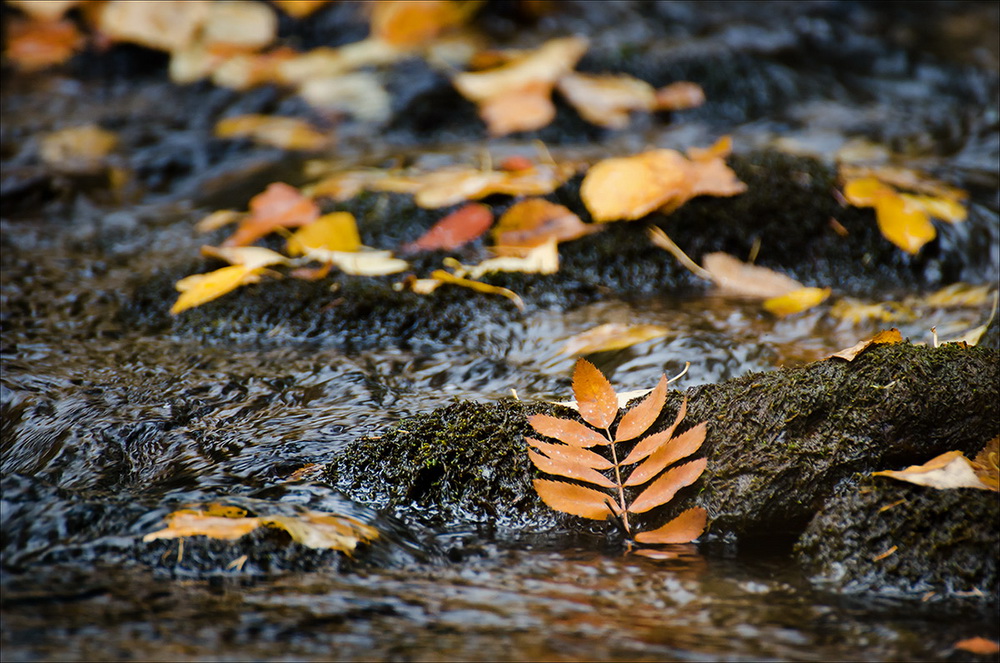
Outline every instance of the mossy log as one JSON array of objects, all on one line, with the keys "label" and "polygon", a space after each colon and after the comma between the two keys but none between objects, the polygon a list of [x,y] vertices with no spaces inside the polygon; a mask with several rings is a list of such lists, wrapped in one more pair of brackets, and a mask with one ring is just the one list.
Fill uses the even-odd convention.
[{"label": "mossy log", "polygon": [[[996,350],[948,345],[934,349],[903,344],[874,346],[850,362],[832,359],[797,368],[750,374],[721,383],[689,389],[688,414],[680,429],[708,420],[708,435],[701,451],[710,461],[700,481],[680,492],[673,503],[649,513],[639,524],[657,523],[696,503],[710,511],[710,537],[794,541],[842,481],[873,470],[901,468],[954,448],[972,454],[999,431],[1000,363]],[[391,509],[404,518],[438,526],[463,526],[473,522],[535,530],[559,524],[580,526],[580,520],[551,513],[534,494],[530,480],[538,474],[527,459],[523,437],[530,432],[525,416],[539,411],[573,417],[573,413],[552,404],[505,400],[491,405],[463,402],[405,420],[379,437],[363,437],[348,444],[327,468],[326,477],[353,499]],[[652,430],[662,430],[673,420],[683,395],[675,391]]]}]

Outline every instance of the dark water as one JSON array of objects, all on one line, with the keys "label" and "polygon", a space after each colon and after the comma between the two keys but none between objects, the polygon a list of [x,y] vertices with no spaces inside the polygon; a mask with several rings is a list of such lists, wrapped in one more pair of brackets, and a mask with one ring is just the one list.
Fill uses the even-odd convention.
[{"label": "dark water", "polygon": [[[712,296],[612,298],[567,310],[537,308],[517,322],[477,320],[480,342],[429,345],[397,344],[349,352],[321,338],[303,341],[279,326],[263,337],[237,338],[142,324],[118,314],[145,282],[199,263],[191,223],[213,208],[242,205],[269,180],[303,178],[301,159],[199,139],[218,113],[296,107],[265,90],[241,96],[204,86],[178,96],[164,81],[106,84],[55,76],[4,95],[5,206],[2,223],[2,523],[3,652],[5,660],[135,659],[146,660],[346,659],[359,660],[960,660],[952,644],[968,636],[998,637],[995,612],[978,601],[922,602],[919,597],[843,596],[810,585],[785,549],[681,548],[673,560],[653,561],[591,539],[569,543],[471,531],[418,531],[338,495],[311,476],[307,467],[329,461],[344,443],[460,398],[491,401],[516,391],[519,398],[567,400],[573,358],[559,353],[568,338],[604,322],[653,323],[669,330],[663,338],[591,357],[620,391],[645,388],[691,364],[679,388],[820,359],[886,326],[883,320],[849,323],[822,309],[777,321],[752,303]],[[973,190],[974,229],[987,239],[987,265],[968,269],[967,280],[996,280],[998,112],[994,95],[996,12],[987,5],[957,5],[937,33],[910,10],[882,13],[847,3],[819,3],[810,11],[778,3],[781,25],[760,22],[758,5],[655,3],[656,23],[630,3],[584,4],[538,29],[587,29],[595,33],[594,62],[604,62],[625,41],[690,49],[691,59],[665,60],[695,79],[721,44],[739,54],[729,88],[716,81],[720,103],[671,126],[642,125],[616,135],[543,134],[557,156],[593,156],[655,144],[703,144],[725,130],[746,148],[782,145],[822,155],[858,134],[880,140]],[[225,568],[242,553],[234,544],[139,543],[173,507],[227,498],[293,513],[306,507],[355,516],[384,534],[369,554],[311,553],[269,534],[242,568]],[[32,135],[67,124],[114,117],[137,146],[132,158],[137,190],[128,201],[108,201],[97,188],[44,173],[31,158]],[[986,320],[989,304],[950,308],[921,304],[922,291],[882,291],[875,282],[864,303],[905,302],[912,313],[890,322],[915,342],[957,336]],[[381,141],[348,129],[338,158],[350,163],[420,148],[420,132],[400,119]],[[480,151],[481,130],[442,122],[432,133],[436,149],[464,163]],[[854,36],[842,62],[795,60],[802,42],[829,56],[833,40]],[[622,48],[619,70],[656,76],[655,57],[629,59]],[[509,140],[490,145],[496,151],[528,149],[531,143]],[[972,104],[962,84],[983,92]]]}]

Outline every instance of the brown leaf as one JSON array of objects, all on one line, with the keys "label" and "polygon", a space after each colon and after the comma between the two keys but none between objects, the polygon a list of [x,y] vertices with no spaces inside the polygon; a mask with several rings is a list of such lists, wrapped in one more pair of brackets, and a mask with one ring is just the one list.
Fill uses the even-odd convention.
[{"label": "brown leaf", "polygon": [[687,398],[685,395],[674,422],[670,427],[661,432],[646,437],[639,441],[628,456],[620,464],[625,465],[633,464],[645,458],[652,453],[672,437],[674,431],[686,415]]},{"label": "brown leaf", "polygon": [[581,416],[586,422],[600,429],[609,429],[618,413],[617,395],[605,376],[591,363],[583,359],[579,359],[576,364],[573,379],[573,390]]},{"label": "brown leaf", "polygon": [[543,472],[550,474],[579,480],[607,488],[615,488],[616,484],[602,474],[582,463],[577,463],[561,458],[557,460],[535,452],[529,448],[528,457],[536,467]]},{"label": "brown leaf", "polygon": [[685,511],[668,523],[657,529],[639,533],[635,536],[635,540],[640,543],[653,544],[673,544],[688,543],[699,537],[704,531],[707,521],[707,511],[701,507],[695,507]]},{"label": "brown leaf", "polygon": [[703,422],[659,447],[640,465],[634,470],[624,484],[630,486],[640,485],[648,481],[669,465],[693,453],[699,449],[704,441],[707,428],[707,422]]},{"label": "brown leaf", "polygon": [[887,470],[872,473],[873,476],[883,476],[919,485],[940,489],[971,488],[988,490],[991,488],[981,482],[974,469],[973,463],[959,451],[951,451],[940,455],[921,465],[914,465],[898,471]]},{"label": "brown leaf", "polygon": [[532,482],[536,491],[545,504],[556,510],[586,518],[597,520],[604,520],[612,514],[613,502],[608,494],[592,489],[559,481],[536,479]]},{"label": "brown leaf", "polygon": [[562,444],[550,444],[531,438],[525,438],[526,442],[554,460],[562,460],[583,465],[596,470],[605,470],[614,467],[611,462],[602,456],[586,449]]},{"label": "brown leaf", "polygon": [[1000,491],[1000,467],[998,467],[998,456],[1000,456],[1000,435],[989,441],[977,455],[973,461],[973,468],[977,476],[984,485],[988,486],[991,490]]},{"label": "brown leaf", "polygon": [[745,263],[726,253],[717,252],[704,255],[702,263],[720,290],[731,294],[764,299],[781,296],[804,287],[801,283],[789,277],[764,267]]},{"label": "brown leaf", "polygon": [[893,344],[903,342],[902,336],[897,328],[881,331],[871,338],[862,341],[851,347],[830,355],[827,359],[838,358],[843,359],[849,362],[854,360],[857,356],[873,345],[880,344]]},{"label": "brown leaf", "polygon": [[469,203],[448,215],[436,223],[418,239],[403,246],[400,251],[407,252],[428,251],[440,249],[447,250],[454,250],[478,238],[489,228],[493,221],[493,214],[489,207],[480,203]]},{"label": "brown leaf", "polygon": [[602,226],[594,224],[586,224],[567,208],[540,198],[531,198],[515,204],[502,215],[493,231],[493,235],[498,246],[509,247],[533,247],[542,244],[552,236],[558,242],[569,241],[602,230]]},{"label": "brown leaf", "polygon": [[569,445],[582,448],[609,444],[609,440],[598,432],[577,421],[559,418],[547,415],[538,414],[528,417],[528,422],[539,434],[559,440]]},{"label": "brown leaf", "polygon": [[240,222],[236,232],[224,242],[222,246],[245,246],[279,228],[297,227],[309,224],[319,218],[319,209],[315,202],[303,196],[296,188],[284,183],[277,182],[269,185],[265,191],[252,198],[250,202],[250,214]]},{"label": "brown leaf", "polygon": [[662,411],[666,401],[667,387],[667,380],[665,374],[650,394],[638,404],[625,413],[616,430],[615,443],[633,439],[644,433],[655,421]]},{"label": "brown leaf", "polygon": [[649,324],[630,325],[618,323],[608,323],[591,329],[570,338],[558,353],[562,355],[582,355],[630,347],[636,344],[665,336],[669,333],[668,329],[660,326]]},{"label": "brown leaf", "polygon": [[5,56],[24,71],[36,71],[51,66],[61,64],[69,60],[84,43],[84,39],[72,21],[65,20],[26,21],[18,19],[11,19],[7,32]]},{"label": "brown leaf", "polygon": [[665,473],[641,493],[627,509],[632,513],[643,513],[651,509],[664,504],[671,500],[678,490],[695,482],[700,476],[707,465],[707,459],[703,458],[673,468]]},{"label": "brown leaf", "polygon": [[684,110],[701,106],[707,100],[703,88],[694,82],[679,81],[656,90],[655,97],[655,110],[668,111]]}]

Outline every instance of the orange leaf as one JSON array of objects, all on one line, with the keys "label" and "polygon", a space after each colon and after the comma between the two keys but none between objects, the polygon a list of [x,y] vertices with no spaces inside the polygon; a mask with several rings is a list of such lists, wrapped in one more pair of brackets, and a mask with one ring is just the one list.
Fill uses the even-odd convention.
[{"label": "orange leaf", "polygon": [[669,333],[668,329],[656,325],[646,324],[630,325],[619,323],[606,323],[571,337],[559,352],[560,355],[584,355],[630,347],[636,344],[665,336]]},{"label": "orange leaf", "polygon": [[272,146],[289,150],[319,150],[329,145],[332,137],[330,133],[320,131],[302,119],[291,117],[272,116],[260,114],[248,114],[221,119],[216,125],[213,133],[219,138],[248,138],[259,144]]},{"label": "orange leaf", "polygon": [[707,521],[707,511],[701,507],[695,507],[685,511],[668,523],[657,529],[637,534],[635,540],[640,543],[653,544],[673,544],[688,543],[699,537],[704,531]]},{"label": "orange leaf", "polygon": [[581,186],[580,196],[596,222],[638,219],[652,212],[674,197],[686,195],[690,187],[690,162],[675,150],[659,149],[628,157],[612,158],[601,161],[590,168]]},{"label": "orange leaf", "polygon": [[649,111],[656,105],[656,94],[653,88],[646,82],[625,74],[609,75],[586,74],[571,72],[559,79],[558,84],[559,91],[584,119],[593,124],[612,129],[622,129],[629,123],[629,112],[634,110]]},{"label": "orange leaf", "polygon": [[630,486],[640,485],[648,481],[670,464],[693,453],[699,449],[704,441],[708,422],[703,422],[673,439],[668,443],[658,448],[640,465],[634,470],[624,484]]},{"label": "orange leaf", "polygon": [[480,203],[469,203],[441,219],[417,240],[402,246],[401,251],[405,252],[428,251],[440,249],[449,250],[454,250],[480,237],[490,226],[493,220],[493,215],[489,207]]},{"label": "orange leaf", "polygon": [[597,445],[606,445],[610,442],[599,433],[581,423],[576,421],[538,414],[528,417],[528,422],[539,434],[559,440],[569,445],[582,448],[586,448]]},{"label": "orange leaf", "polygon": [[673,468],[665,473],[641,493],[627,509],[632,513],[642,513],[668,502],[672,499],[678,490],[695,482],[703,472],[707,465],[707,459],[702,458]]},{"label": "orange leaf", "polygon": [[296,188],[284,183],[277,182],[269,185],[265,191],[252,198],[250,202],[250,214],[240,222],[237,231],[224,242],[222,246],[242,246],[250,244],[278,228],[298,227],[314,222],[319,216],[319,208],[312,200],[303,196]]},{"label": "orange leaf", "polygon": [[559,481],[536,479],[532,482],[536,491],[545,504],[556,510],[586,518],[597,520],[604,520],[611,514],[614,507],[611,498],[608,494],[592,489]]},{"label": "orange leaf", "polygon": [[851,347],[830,355],[829,359],[836,357],[847,361],[851,361],[874,344],[891,344],[903,342],[902,337],[898,329],[893,328],[881,331],[871,338],[862,341]]},{"label": "orange leaf", "polygon": [[546,473],[579,480],[608,488],[615,488],[616,484],[606,477],[595,470],[583,464],[562,459],[556,460],[535,452],[529,448],[528,457],[538,469]]},{"label": "orange leaf", "polygon": [[873,177],[865,177],[861,178],[848,180],[845,184],[844,189],[844,198],[852,205],[858,207],[872,207],[880,197],[887,195],[895,195],[894,190],[877,179]]},{"label": "orange leaf", "polygon": [[879,196],[875,202],[876,219],[880,230],[884,237],[910,254],[917,254],[922,246],[936,237],[936,231],[923,207],[896,194]]},{"label": "orange leaf", "polygon": [[554,460],[563,460],[585,466],[597,470],[611,469],[614,465],[602,456],[586,449],[562,444],[550,444],[531,438],[525,438],[526,442]]},{"label": "orange leaf", "polygon": [[556,109],[550,97],[551,85],[541,82],[531,82],[515,90],[480,101],[479,112],[491,136],[503,136],[511,133],[537,130],[550,124],[556,115]]},{"label": "orange leaf", "polygon": [[687,397],[685,396],[674,422],[670,427],[663,431],[646,437],[639,441],[628,456],[621,462],[621,466],[636,463],[651,454],[670,438],[677,427],[686,415]]},{"label": "orange leaf", "polygon": [[7,44],[5,55],[21,69],[27,71],[34,71],[65,62],[71,58],[85,41],[73,22],[68,20],[42,21],[27,21],[12,19],[8,29]]},{"label": "orange leaf", "polygon": [[985,655],[995,654],[1000,652],[1000,642],[980,637],[964,639],[955,643],[954,648],[976,654]]},{"label": "orange leaf", "polygon": [[588,423],[600,429],[609,429],[618,413],[617,395],[611,385],[602,373],[591,363],[583,359],[579,359],[576,364],[573,379],[573,389],[581,417]]},{"label": "orange leaf", "polygon": [[701,86],[693,82],[679,81],[658,89],[655,94],[655,110],[668,111],[684,110],[700,106],[705,103],[706,99],[705,93]]},{"label": "orange leaf", "polygon": [[300,19],[310,15],[323,6],[330,3],[332,0],[271,0],[275,4],[287,14],[293,18]]},{"label": "orange leaf", "polygon": [[664,375],[650,394],[638,404],[625,413],[617,428],[615,438],[616,443],[636,438],[643,433],[653,424],[660,414],[666,402],[667,386],[667,379]]},{"label": "orange leaf", "polygon": [[720,289],[727,293],[749,297],[766,299],[779,297],[804,287],[801,283],[787,276],[764,267],[745,263],[730,255],[722,252],[716,252],[705,255],[702,260],[703,266]]},{"label": "orange leaf", "polygon": [[450,0],[385,0],[372,4],[371,31],[373,36],[395,46],[410,47],[424,43],[451,29],[455,28],[468,21],[481,3]]},{"label": "orange leaf", "polygon": [[255,517],[237,518],[209,515],[196,511],[186,509],[173,512],[164,518],[167,524],[166,528],[146,535],[142,538],[144,542],[160,539],[168,539],[201,535],[217,539],[230,540],[237,539],[254,530],[261,524],[260,519]]},{"label": "orange leaf", "polygon": [[544,243],[549,237],[554,237],[557,242],[569,241],[602,230],[603,226],[583,223],[578,216],[565,207],[540,198],[532,198],[516,203],[502,215],[493,231],[493,235],[498,246],[507,247],[534,247]]}]

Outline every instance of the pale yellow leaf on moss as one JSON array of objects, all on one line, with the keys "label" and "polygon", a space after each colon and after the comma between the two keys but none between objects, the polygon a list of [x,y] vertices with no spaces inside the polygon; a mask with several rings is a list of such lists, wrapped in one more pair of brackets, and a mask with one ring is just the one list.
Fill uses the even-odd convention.
[{"label": "pale yellow leaf on moss", "polygon": [[823,288],[808,287],[795,290],[780,296],[767,299],[762,304],[765,310],[779,317],[786,317],[809,309],[825,301],[831,295],[831,288]]},{"label": "pale yellow leaf on moss", "polygon": [[604,74],[587,74],[570,72],[560,78],[557,85],[560,92],[585,120],[593,124],[613,129],[621,129],[628,125],[630,111],[651,111],[657,103],[656,91],[646,82],[625,74],[610,75]]},{"label": "pale yellow leaf on moss", "polygon": [[259,144],[290,150],[318,150],[330,145],[332,134],[328,132],[321,132],[307,122],[298,118],[273,116],[257,114],[248,114],[222,119],[215,125],[215,136],[222,138],[248,138]]},{"label": "pale yellow leaf on moss", "polygon": [[175,315],[185,310],[204,304],[232,291],[241,286],[259,280],[259,274],[264,268],[250,268],[244,265],[231,265],[208,273],[192,275],[179,280],[175,285],[176,289],[181,293],[170,310],[170,314]]},{"label": "pale yellow leaf on moss", "polygon": [[297,230],[287,241],[287,250],[290,255],[300,255],[316,249],[330,251],[351,252],[358,251],[361,247],[361,242],[356,223],[355,217],[349,212],[333,212],[322,216],[312,223]]},{"label": "pale yellow leaf on moss", "polygon": [[569,339],[558,354],[563,355],[582,355],[624,348],[667,335],[669,330],[660,326],[649,324],[641,324],[631,325],[619,323],[607,323],[576,335]]},{"label": "pale yellow leaf on moss", "polygon": [[42,136],[39,151],[42,161],[53,168],[67,172],[91,172],[102,167],[106,158],[118,145],[117,134],[94,125],[84,125],[55,131]]},{"label": "pale yellow leaf on moss", "polygon": [[989,490],[990,488],[980,480],[971,461],[959,451],[952,451],[940,455],[922,465],[911,466],[903,470],[897,471],[889,470],[871,473],[875,476],[884,476],[898,480],[939,489],[970,488]]},{"label": "pale yellow leaf on moss", "polygon": [[504,256],[488,259],[476,265],[471,266],[456,264],[456,275],[462,277],[466,276],[476,279],[488,273],[501,271],[546,274],[552,274],[557,272],[559,267],[559,255],[555,237],[551,237],[542,244],[531,248],[522,256]]},{"label": "pale yellow leaf on moss", "polygon": [[903,342],[903,338],[898,329],[894,328],[881,331],[871,338],[861,341],[853,346],[842,350],[827,357],[827,359],[837,358],[852,361],[860,354],[873,345],[884,344],[893,344]]},{"label": "pale yellow leaf on moss", "polygon": [[278,264],[286,264],[289,260],[284,256],[268,248],[254,246],[238,247],[224,247],[202,246],[200,251],[203,256],[216,258],[228,262],[233,265],[240,265],[252,269]]},{"label": "pale yellow leaf on moss", "polygon": [[392,257],[391,251],[375,250],[370,249],[351,252],[343,251],[336,251],[320,248],[310,248],[305,253],[305,257],[319,262],[332,264],[345,273],[360,276],[380,276],[394,274],[405,270],[410,266],[407,261]]}]

